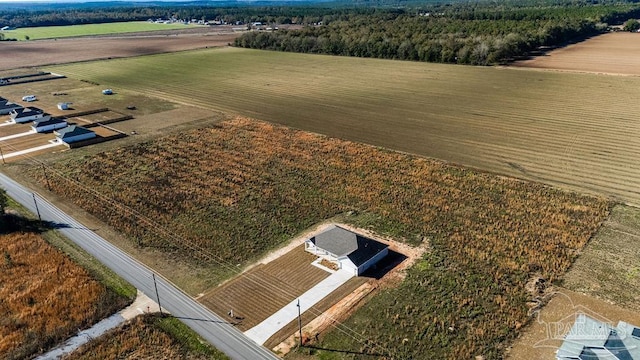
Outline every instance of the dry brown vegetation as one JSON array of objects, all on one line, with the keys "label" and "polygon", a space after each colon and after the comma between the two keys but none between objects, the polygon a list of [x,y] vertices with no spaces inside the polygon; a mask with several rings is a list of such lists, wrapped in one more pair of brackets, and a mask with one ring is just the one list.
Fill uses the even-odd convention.
[{"label": "dry brown vegetation", "polygon": [[[527,301],[532,298],[523,285],[534,275],[553,281],[562,275],[607,215],[610,203],[602,199],[560,191],[543,185],[495,176],[435,161],[255,121],[236,119],[213,127],[187,131],[89,157],[59,162],[49,173],[53,189],[130,236],[141,246],[157,247],[184,259],[200,259],[222,268],[251,260],[297,233],[336,214],[352,211],[357,215],[346,218],[355,225],[416,244],[428,239],[433,250],[412,268],[399,288],[383,291],[346,323],[359,336],[327,336],[324,340],[329,347],[393,357],[431,355],[437,358],[467,358],[481,354],[496,359],[528,318]],[[113,200],[91,196],[88,188]],[[43,181],[41,168],[31,174]],[[172,236],[165,236],[159,227],[170,229]],[[132,208],[143,217],[133,216]]]},{"label": "dry brown vegetation", "polygon": [[119,298],[90,276],[88,272],[74,263],[67,257],[44,241],[42,237],[33,233],[13,233],[0,235],[0,297],[0,359],[23,359],[55,345],[59,342],[76,333],[78,329],[87,327],[123,306],[126,300]]},{"label": "dry brown vegetation", "polygon": [[[68,360],[95,359],[134,359],[138,360],[147,359],[183,359],[188,360],[211,359],[228,359],[223,354],[204,344],[195,345],[196,349],[181,336],[176,333],[177,320],[157,317],[153,315],[137,316],[119,328],[113,330],[94,341],[80,348],[63,359]],[[180,332],[184,330],[184,325],[178,325]]]}]

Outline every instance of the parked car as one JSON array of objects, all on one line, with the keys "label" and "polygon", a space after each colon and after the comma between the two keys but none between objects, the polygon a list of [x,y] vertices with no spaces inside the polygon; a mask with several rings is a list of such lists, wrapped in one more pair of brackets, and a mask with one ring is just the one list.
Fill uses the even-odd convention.
[{"label": "parked car", "polygon": [[32,102],[37,100],[37,97],[34,95],[27,95],[22,97],[22,101],[28,102]]},{"label": "parked car", "polygon": [[102,89],[102,94],[105,95],[111,95],[113,94],[113,90],[111,89],[104,89],[103,91]]}]

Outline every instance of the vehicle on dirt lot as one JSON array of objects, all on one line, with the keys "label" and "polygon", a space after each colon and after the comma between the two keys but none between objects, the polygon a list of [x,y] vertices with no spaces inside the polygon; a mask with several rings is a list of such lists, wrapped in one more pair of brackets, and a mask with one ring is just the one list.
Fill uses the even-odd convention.
[{"label": "vehicle on dirt lot", "polygon": [[22,97],[22,101],[28,102],[32,102],[37,100],[37,97],[34,95],[27,95]]}]

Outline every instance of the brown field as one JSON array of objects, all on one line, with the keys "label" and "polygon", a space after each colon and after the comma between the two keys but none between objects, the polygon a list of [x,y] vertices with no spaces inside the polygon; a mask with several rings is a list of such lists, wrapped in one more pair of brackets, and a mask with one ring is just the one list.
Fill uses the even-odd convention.
[{"label": "brown field", "polygon": [[107,359],[156,360],[154,359],[217,360],[228,359],[225,355],[207,345],[200,344],[194,345],[185,340],[184,334],[175,330],[176,323],[170,323],[177,320],[164,319],[153,315],[137,316],[122,326],[81,347],[72,353],[62,358],[66,360],[85,360],[93,359],[98,360]]},{"label": "brown field", "polygon": [[[210,265],[212,282],[236,273],[238,269],[312,225],[351,211],[345,222],[417,245],[429,240],[433,250],[409,270],[405,282],[374,297],[344,325],[371,340],[363,345],[360,339],[326,335],[325,345],[360,351],[393,349],[411,357],[431,352],[439,358],[468,358],[477,353],[497,358],[527,320],[527,301],[532,296],[523,285],[533,277],[542,277],[551,282],[561,277],[610,211],[608,201],[565,192],[539,184],[504,178],[405,154],[398,153],[261,122],[239,118],[203,128],[177,132],[153,140],[84,157],[72,157],[49,166],[52,190],[128,235],[136,247],[157,249],[177,260]],[[44,184],[41,168],[21,169]],[[425,342],[422,334],[430,334],[444,342]],[[102,196],[98,202],[91,190],[109,198],[109,207]],[[406,338],[408,345],[399,350],[396,345]],[[448,331],[449,324],[455,324],[455,332]],[[133,216],[132,208],[143,216]]]},{"label": "brown field", "polygon": [[54,64],[60,64],[100,59],[128,57],[153,54],[188,50],[200,48],[226,46],[233,41],[240,34],[227,31],[218,32],[214,29],[209,33],[194,33],[175,31],[170,34],[162,35],[139,34],[134,36],[70,38],[51,40],[43,40],[20,42],[5,41],[0,43],[0,53],[12,55],[0,57],[0,70],[5,70]]},{"label": "brown field", "polygon": [[512,66],[521,67],[570,71],[640,76],[640,33],[620,32],[613,32],[594,37],[582,42],[554,50],[545,55],[534,57],[533,59],[515,62]]},{"label": "brown field", "polygon": [[[299,246],[274,261],[255,267],[234,280],[229,282],[200,298],[201,302],[218,314],[226,318],[228,310],[233,309],[234,315],[244,319],[237,325],[240,330],[245,331],[258,324],[311,288],[319,282],[329,276],[329,273],[316,267],[311,264],[317,257],[305,251],[303,246]],[[254,296],[259,293],[263,296]]]},{"label": "brown field", "polygon": [[5,359],[24,359],[56,345],[60,341],[76,333],[79,328],[84,328],[105,317],[124,305],[123,299],[117,297],[89,275],[87,271],[77,265],[60,252],[49,245],[38,235],[30,233],[14,233],[0,235],[0,250],[2,258],[0,264],[0,342],[0,358]]},{"label": "brown field", "polygon": [[576,313],[583,313],[613,326],[617,325],[620,320],[635,325],[640,325],[640,312],[630,310],[613,305],[606,301],[601,300],[563,288],[556,288],[556,293],[548,304],[533,318],[531,323],[523,332],[521,336],[508,350],[506,358],[514,360],[531,359],[555,359],[555,352],[562,343],[564,334],[570,329],[573,324]]}]

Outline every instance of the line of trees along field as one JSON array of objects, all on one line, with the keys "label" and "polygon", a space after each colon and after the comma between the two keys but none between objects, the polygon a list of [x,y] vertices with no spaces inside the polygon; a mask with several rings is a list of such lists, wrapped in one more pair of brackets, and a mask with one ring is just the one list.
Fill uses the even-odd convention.
[{"label": "line of trees along field", "polygon": [[320,26],[308,26],[300,30],[286,30],[274,32],[253,32],[245,34],[234,41],[236,46],[259,49],[377,58],[482,65],[506,62],[525,55],[543,46],[557,46],[598,34],[608,29],[608,22],[617,23],[640,14],[640,9],[635,5],[588,5],[529,7],[516,7],[475,4],[450,6],[439,12],[419,12],[403,10],[383,10],[366,14],[355,13],[332,17],[325,17]]}]

